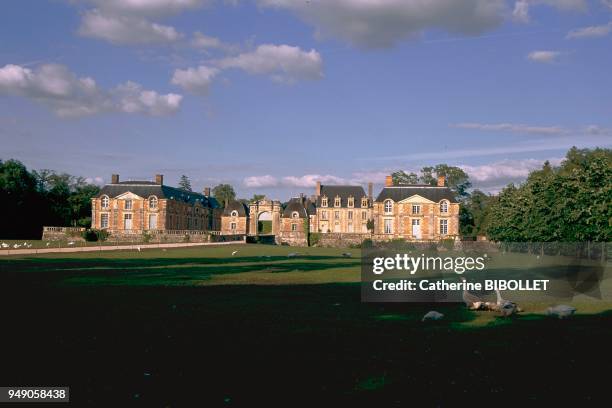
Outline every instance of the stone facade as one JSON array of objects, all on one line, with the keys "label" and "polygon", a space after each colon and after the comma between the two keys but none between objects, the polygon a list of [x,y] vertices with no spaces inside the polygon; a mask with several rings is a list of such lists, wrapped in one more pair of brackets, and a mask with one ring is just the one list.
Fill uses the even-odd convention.
[{"label": "stone facade", "polygon": [[316,214],[316,210],[313,202],[303,196],[292,198],[285,207],[282,213],[279,233],[277,239],[278,243],[296,246],[308,246],[308,236]]},{"label": "stone facade", "polygon": [[249,211],[247,206],[241,202],[237,201],[234,201],[229,203],[224,209],[221,218],[221,235],[232,235],[241,234],[245,235],[249,233]]},{"label": "stone facade", "polygon": [[385,186],[374,203],[373,209],[375,229],[373,238],[378,240],[403,239],[413,241],[425,240],[456,239],[459,234],[459,205],[449,188],[445,186],[445,181],[443,177],[439,178],[437,186],[421,185],[399,186],[392,186],[389,175]]},{"label": "stone facade", "polygon": [[367,225],[368,220],[372,219],[372,199],[371,195],[372,187],[371,182],[369,186],[369,195],[367,195],[361,186],[323,186],[318,182],[315,193],[316,203],[316,213],[315,226],[312,230],[312,232],[353,234],[368,233]]},{"label": "stone facade", "polygon": [[92,228],[96,229],[107,230],[114,236],[123,235],[127,238],[146,232],[152,234],[162,231],[219,231],[221,222],[218,202],[210,196],[163,185],[163,175],[156,175],[156,182],[142,181],[135,181],[119,182],[119,175],[113,175],[111,183],[103,187],[99,195],[92,199]]}]

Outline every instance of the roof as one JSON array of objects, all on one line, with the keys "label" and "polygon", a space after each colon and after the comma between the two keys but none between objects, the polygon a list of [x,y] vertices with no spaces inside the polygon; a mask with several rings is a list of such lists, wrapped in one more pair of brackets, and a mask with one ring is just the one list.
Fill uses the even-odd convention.
[{"label": "roof", "polygon": [[305,218],[309,215],[314,215],[316,212],[314,205],[309,199],[305,199],[297,197],[290,200],[285,207],[282,214],[282,217],[287,218],[291,218],[293,212],[297,211],[300,218]]},{"label": "roof", "polygon": [[104,195],[111,197],[116,197],[127,192],[130,192],[144,198],[151,196],[155,196],[161,199],[169,199],[189,203],[194,205],[199,201],[204,207],[218,208],[219,204],[215,198],[173,187],[158,184],[148,181],[125,181],[114,184],[108,184],[103,187],[97,197],[101,197]]},{"label": "roof", "polygon": [[228,203],[223,212],[224,217],[225,216],[230,216],[232,211],[237,211],[238,215],[239,216],[244,217],[242,216],[247,216],[249,214],[249,210],[247,206],[247,205],[242,202],[235,200],[233,200]]},{"label": "roof", "polygon": [[321,197],[325,196],[329,199],[328,206],[333,206],[335,197],[339,196],[341,200],[341,207],[348,207],[348,198],[352,196],[355,200],[355,206],[360,206],[360,199],[367,196],[362,186],[343,185],[321,185],[320,195],[317,197],[316,206],[321,207]]},{"label": "roof", "polygon": [[398,202],[415,195],[418,195],[434,202],[438,202],[444,199],[448,200],[451,202],[457,202],[455,195],[450,188],[425,185],[406,185],[404,186],[400,186],[384,187],[375,200],[377,202],[381,202],[387,199],[391,199],[395,202]]}]

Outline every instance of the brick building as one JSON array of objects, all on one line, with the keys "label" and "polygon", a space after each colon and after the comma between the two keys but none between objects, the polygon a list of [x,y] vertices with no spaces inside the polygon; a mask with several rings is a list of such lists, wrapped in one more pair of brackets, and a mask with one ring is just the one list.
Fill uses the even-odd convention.
[{"label": "brick building", "polygon": [[174,230],[197,231],[208,231],[219,230],[221,215],[218,202],[211,196],[208,188],[201,194],[172,187],[163,184],[163,175],[155,175],[155,182],[147,181],[119,181],[119,175],[114,174],[111,179],[111,183],[104,186],[96,197],[92,199],[92,228],[107,230],[113,234],[134,234],[146,231],[165,231]]},{"label": "brick building", "polygon": [[221,234],[225,235],[248,234],[249,220],[249,209],[247,205],[239,201],[232,201],[223,209],[223,213],[221,219]]},{"label": "brick building", "polygon": [[324,233],[368,233],[367,226],[368,220],[372,219],[372,182],[368,186],[368,194],[367,196],[362,186],[340,185],[323,185],[319,182],[317,182],[315,193],[316,215],[316,226],[313,231]]},{"label": "brick building", "polygon": [[445,176],[439,176],[437,186],[423,185],[400,185],[395,187],[392,183],[391,176],[387,176],[385,185],[373,204],[373,212],[375,223],[374,239],[388,239],[401,238],[409,240],[437,240],[447,238],[456,238],[459,234],[459,205],[452,191],[445,184]]}]

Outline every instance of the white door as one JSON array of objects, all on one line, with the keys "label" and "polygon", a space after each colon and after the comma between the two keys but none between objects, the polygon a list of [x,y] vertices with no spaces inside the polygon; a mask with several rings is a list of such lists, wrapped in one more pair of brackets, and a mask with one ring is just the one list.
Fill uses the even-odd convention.
[{"label": "white door", "polygon": [[157,214],[150,214],[149,217],[149,229],[152,230],[156,230],[157,228]]},{"label": "white door", "polygon": [[124,214],[124,228],[125,230],[129,230],[132,229],[132,214]]},{"label": "white door", "polygon": [[420,219],[412,219],[412,235],[417,239],[421,239],[421,232]]}]

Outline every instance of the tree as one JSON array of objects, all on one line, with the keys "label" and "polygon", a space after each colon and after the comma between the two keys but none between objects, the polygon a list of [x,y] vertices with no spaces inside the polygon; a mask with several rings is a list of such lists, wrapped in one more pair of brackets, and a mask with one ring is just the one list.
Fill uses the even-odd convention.
[{"label": "tree", "polygon": [[213,195],[221,205],[225,206],[231,201],[235,200],[236,194],[232,186],[228,184],[219,184],[213,188]]},{"label": "tree", "polygon": [[393,183],[393,185],[412,184],[418,184],[418,175],[412,172],[410,173],[409,174],[402,170],[400,170],[391,174]]},{"label": "tree", "polygon": [[474,190],[463,202],[460,208],[459,218],[460,230],[461,235],[465,237],[476,237],[480,235],[485,235],[489,226],[491,215],[490,209],[492,204],[497,198],[487,194],[479,190]]},{"label": "tree", "polygon": [[265,195],[261,194],[254,194],[251,199],[248,200],[248,203],[254,203],[258,201],[264,200],[266,197]]},{"label": "tree", "polygon": [[181,189],[188,191],[192,191],[192,188],[190,180],[188,176],[184,175],[182,175],[178,184]]},{"label": "tree", "polygon": [[[446,182],[446,186],[450,188],[457,196],[461,200],[469,196],[469,189],[472,185],[466,172],[462,169],[458,167],[445,164],[439,164],[434,167],[424,167],[422,170],[421,183],[437,186],[437,177],[445,175]],[[435,173],[436,177],[433,175]]]}]

